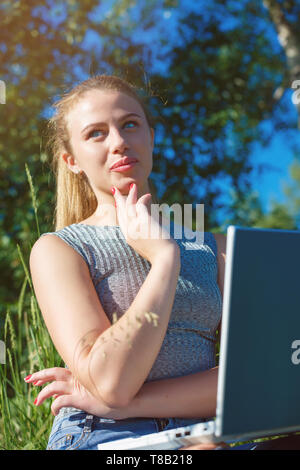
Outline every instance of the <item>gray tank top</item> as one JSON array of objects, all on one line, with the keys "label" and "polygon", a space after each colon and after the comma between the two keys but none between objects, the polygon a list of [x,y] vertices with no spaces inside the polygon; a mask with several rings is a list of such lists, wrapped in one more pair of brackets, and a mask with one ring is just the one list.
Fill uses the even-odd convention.
[{"label": "gray tank top", "polygon": [[[204,243],[197,246],[198,249],[187,249],[191,242],[194,248],[196,242],[188,239],[183,232],[182,239],[175,238],[180,248],[181,260],[181,267],[176,289],[173,306],[164,340],[158,355],[145,382],[167,378],[174,378],[206,370],[215,366],[215,350],[216,330],[221,318],[222,300],[217,281],[217,246],[213,234],[209,232],[204,232]],[[65,227],[55,232],[48,232],[41,235],[52,234],[58,236],[82,256],[88,267],[95,288],[104,311],[113,324],[113,312],[118,318],[128,310],[149,272],[151,264],[128,245],[119,226],[96,226],[77,223]],[[174,237],[174,225],[171,221],[170,233]]]}]

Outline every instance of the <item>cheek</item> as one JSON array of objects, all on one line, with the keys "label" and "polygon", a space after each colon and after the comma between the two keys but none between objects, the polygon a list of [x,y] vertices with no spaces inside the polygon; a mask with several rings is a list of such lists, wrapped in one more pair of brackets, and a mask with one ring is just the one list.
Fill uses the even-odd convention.
[{"label": "cheek", "polygon": [[101,155],[102,152],[103,154],[103,150],[101,150],[101,147],[95,143],[91,143],[93,142],[81,146],[81,154],[86,155]]},{"label": "cheek", "polygon": [[136,142],[137,147],[140,154],[143,155],[149,159],[150,158],[152,158],[152,152],[153,150],[151,145],[151,141],[148,134],[144,133],[142,134],[141,134]]},{"label": "cheek", "polygon": [[76,152],[79,157],[82,164],[84,166],[88,169],[89,168],[95,168],[101,166],[106,163],[105,162],[105,154],[101,148],[102,147],[98,146],[94,143],[95,144],[85,145],[79,145]]},{"label": "cheek", "polygon": [[144,161],[144,166],[146,169],[146,173],[147,173],[149,177],[150,172],[151,173],[153,166],[153,162],[152,149],[150,148],[145,152]]}]

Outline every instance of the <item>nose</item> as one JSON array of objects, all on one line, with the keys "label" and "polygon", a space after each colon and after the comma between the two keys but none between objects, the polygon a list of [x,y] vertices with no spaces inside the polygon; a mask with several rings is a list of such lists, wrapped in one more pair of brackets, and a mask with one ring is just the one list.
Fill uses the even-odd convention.
[{"label": "nose", "polygon": [[123,153],[130,148],[124,136],[118,129],[114,128],[110,130],[109,142],[110,144],[110,150],[112,154],[115,153]]}]

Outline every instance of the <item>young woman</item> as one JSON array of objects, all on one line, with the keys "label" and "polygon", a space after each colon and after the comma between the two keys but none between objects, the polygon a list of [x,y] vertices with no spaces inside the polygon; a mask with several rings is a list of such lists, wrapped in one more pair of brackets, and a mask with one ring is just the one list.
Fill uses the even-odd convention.
[{"label": "young woman", "polygon": [[[67,368],[43,369],[25,378],[27,382],[40,386],[50,382],[38,393],[35,403],[38,407],[48,397],[55,397],[51,409],[55,417],[47,449],[96,449],[99,443],[130,437],[136,437],[203,421],[215,415],[218,368],[215,362],[216,332],[220,325],[224,275],[226,239],[224,235],[205,232],[204,242],[195,249],[188,249],[189,239],[174,239],[150,212],[150,204],[155,201],[150,179],[154,141],[154,126],[151,116],[132,85],[117,77],[101,75],[85,80],[56,102],[56,113],[50,121],[53,161],[57,182],[55,232],[44,233],[34,244],[30,257],[30,269],[37,299],[50,335]],[[150,226],[161,230],[159,238],[152,233],[139,230]]]}]

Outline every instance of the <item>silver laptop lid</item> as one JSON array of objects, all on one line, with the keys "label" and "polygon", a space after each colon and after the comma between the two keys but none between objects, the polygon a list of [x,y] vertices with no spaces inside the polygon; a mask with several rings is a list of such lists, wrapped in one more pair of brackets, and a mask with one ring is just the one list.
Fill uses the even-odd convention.
[{"label": "silver laptop lid", "polygon": [[227,243],[220,356],[216,424],[216,435],[225,439],[248,438],[300,430],[300,231],[246,228],[229,225],[227,232]]}]

